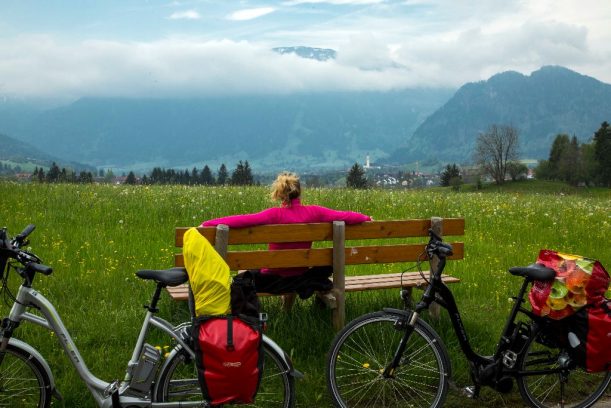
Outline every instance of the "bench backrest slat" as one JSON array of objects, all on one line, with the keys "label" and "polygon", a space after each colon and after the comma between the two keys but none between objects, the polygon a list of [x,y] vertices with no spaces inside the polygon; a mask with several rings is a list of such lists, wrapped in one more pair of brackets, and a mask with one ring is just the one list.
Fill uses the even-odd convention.
[{"label": "bench backrest slat", "polygon": [[[231,270],[269,268],[277,268],[333,265],[333,259],[332,248],[317,248],[313,249],[300,249],[269,251],[261,250],[227,252],[226,261]],[[424,249],[424,244],[399,244],[395,245],[345,247],[345,264],[350,265],[383,263],[408,262],[416,262]],[[454,255],[448,259],[462,259],[464,254],[464,247],[462,242],[453,242]],[[184,266],[183,254],[175,254],[175,266]]]},{"label": "bench backrest slat", "polygon": [[[332,223],[314,223],[312,224],[292,224],[264,225],[230,230],[228,245],[265,243],[274,242],[333,241]],[[377,221],[345,226],[345,240],[393,238],[422,237],[428,236],[428,230],[431,226],[431,220],[425,219],[414,219],[410,220],[386,221]],[[443,220],[443,236],[464,235],[464,219],[455,219],[449,218]],[[213,244],[215,240],[215,227],[198,227],[199,232]],[[184,227],[178,227],[175,233],[175,247],[182,247],[184,234],[188,228]]]},{"label": "bench backrest slat", "polygon": [[[431,219],[413,219],[411,220],[383,221],[368,222],[360,224],[348,225],[345,227],[346,233],[346,240],[369,239],[399,238],[416,237],[428,237],[428,231],[431,227]],[[443,219],[443,232],[444,236],[459,235],[464,235],[464,219]]]},{"label": "bench backrest slat", "polygon": [[[332,224],[328,223],[316,223],[314,224],[289,224],[265,225],[235,229],[230,230],[228,245],[247,244],[254,244],[274,242],[332,241]],[[215,227],[199,227],[198,231],[214,245],[215,236]],[[176,229],[175,246],[182,247],[183,243],[183,236],[188,228],[181,227]]]}]

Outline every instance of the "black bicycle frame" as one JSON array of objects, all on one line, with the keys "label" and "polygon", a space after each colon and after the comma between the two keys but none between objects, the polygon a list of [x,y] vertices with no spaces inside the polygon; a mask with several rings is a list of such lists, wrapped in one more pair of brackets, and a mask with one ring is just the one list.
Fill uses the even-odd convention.
[{"label": "black bicycle frame", "polygon": [[[446,284],[442,281],[441,276],[446,261],[445,257],[440,257],[436,272],[432,273],[430,281],[415,309],[415,313],[410,317],[404,335],[396,352],[393,361],[385,371],[385,374],[391,374],[398,365],[415,323],[414,315],[417,317],[422,311],[428,309],[433,302],[437,303],[448,311],[452,324],[462,350],[466,358],[472,363],[479,366],[487,365],[500,361],[502,353],[511,345],[513,331],[516,325],[516,320],[518,313],[523,313],[535,322],[540,319],[522,306],[528,286],[532,282],[525,278],[518,294],[514,299],[514,304],[508,317],[495,352],[492,357],[485,357],[475,352],[471,346],[469,339],[453,294]],[[507,373],[512,372],[517,375],[517,371],[505,370]]]}]

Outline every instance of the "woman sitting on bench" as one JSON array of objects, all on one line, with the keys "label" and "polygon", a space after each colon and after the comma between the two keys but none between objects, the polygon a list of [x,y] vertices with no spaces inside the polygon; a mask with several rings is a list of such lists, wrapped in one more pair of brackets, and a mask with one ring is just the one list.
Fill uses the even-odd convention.
[{"label": "woman sitting on bench", "polygon": [[[369,216],[354,211],[339,211],[316,205],[303,205],[300,200],[301,194],[301,188],[299,178],[295,173],[287,172],[282,172],[277,177],[272,186],[271,199],[281,201],[281,206],[269,208],[258,213],[228,216],[214,219],[203,222],[201,226],[215,226],[223,224],[231,228],[240,228],[259,225],[272,224],[315,223],[339,221],[343,221],[347,224],[354,224],[372,220]],[[325,291],[331,289],[331,283],[328,278],[332,275],[332,266],[272,269],[264,268],[259,271],[249,271],[254,274],[258,292],[278,293],[297,292],[301,298],[307,298],[316,290]],[[269,250],[294,249],[310,249],[313,242],[292,242],[288,243],[269,243]]]}]

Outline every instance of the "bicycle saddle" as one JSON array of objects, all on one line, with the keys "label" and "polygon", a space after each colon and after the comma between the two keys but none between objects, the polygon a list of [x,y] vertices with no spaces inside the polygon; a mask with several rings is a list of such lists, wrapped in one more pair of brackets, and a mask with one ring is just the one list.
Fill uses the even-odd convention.
[{"label": "bicycle saddle", "polygon": [[188,281],[188,275],[186,269],[181,267],[177,267],[164,270],[140,270],[136,272],[136,275],[141,278],[147,280],[153,280],[166,286],[174,287],[184,283]]},{"label": "bicycle saddle", "polygon": [[540,281],[550,280],[554,278],[556,274],[554,270],[546,267],[541,264],[535,263],[524,267],[513,267],[508,270],[512,275],[525,277],[531,280],[542,280]]}]

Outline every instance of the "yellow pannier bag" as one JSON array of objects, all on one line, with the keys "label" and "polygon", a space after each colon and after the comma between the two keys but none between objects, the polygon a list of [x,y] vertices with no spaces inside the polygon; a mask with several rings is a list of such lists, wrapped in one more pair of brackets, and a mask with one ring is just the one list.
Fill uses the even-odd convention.
[{"label": "yellow pannier bag", "polygon": [[195,300],[195,316],[225,315],[231,313],[230,300],[230,270],[227,264],[205,237],[200,234],[196,228],[190,228],[185,233],[183,239],[183,254],[184,262],[189,278],[189,283]]}]

